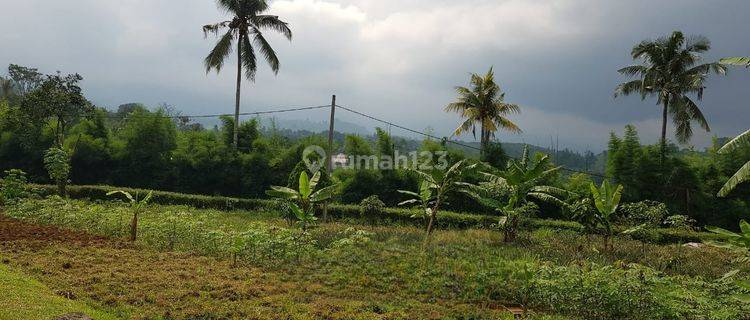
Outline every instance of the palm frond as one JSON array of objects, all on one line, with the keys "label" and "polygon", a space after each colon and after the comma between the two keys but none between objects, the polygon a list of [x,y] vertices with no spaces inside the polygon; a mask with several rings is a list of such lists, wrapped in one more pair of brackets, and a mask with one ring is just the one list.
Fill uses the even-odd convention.
[{"label": "palm frond", "polygon": [[617,97],[623,95],[629,95],[633,93],[644,93],[646,88],[645,84],[643,80],[634,80],[618,85],[615,90],[614,96]]},{"label": "palm frond", "polygon": [[289,40],[292,41],[292,32],[288,24],[284,21],[280,20],[278,16],[268,15],[258,15],[253,18],[253,24],[257,26],[258,29],[264,30],[271,30],[280,33]]},{"label": "palm frond", "polygon": [[617,72],[628,76],[633,76],[645,74],[648,70],[649,69],[645,66],[639,65],[634,65],[626,67],[625,67],[618,70]]},{"label": "palm frond", "polygon": [[209,37],[207,36],[211,34],[219,36],[218,35],[220,30],[227,27],[231,21],[225,21],[218,23],[214,24],[204,25],[202,28],[204,35],[204,37]]},{"label": "palm frond", "polygon": [[741,66],[750,67],[750,57],[728,57],[730,58],[726,58],[720,59],[720,63],[730,65],[734,65]]},{"label": "palm frond", "polygon": [[242,53],[241,57],[243,66],[245,70],[245,74],[247,79],[254,81],[257,70],[257,59],[252,45],[247,35],[242,37]]},{"label": "palm frond", "polygon": [[266,60],[275,74],[278,73],[279,67],[279,60],[274,50],[264,37],[260,30],[255,30],[254,35],[254,43],[259,46],[259,50]]},{"label": "palm frond", "polygon": [[229,30],[223,35],[209,54],[204,60],[204,64],[206,68],[207,73],[214,69],[219,72],[223,66],[226,57],[232,53],[232,45],[234,36],[233,35],[233,31]]}]

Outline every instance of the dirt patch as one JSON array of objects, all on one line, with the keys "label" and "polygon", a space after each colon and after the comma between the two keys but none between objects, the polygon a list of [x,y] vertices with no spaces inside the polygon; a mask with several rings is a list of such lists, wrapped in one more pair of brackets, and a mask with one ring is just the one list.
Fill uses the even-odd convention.
[{"label": "dirt patch", "polygon": [[403,296],[396,292],[382,293],[364,290],[356,283],[346,286],[318,277],[296,265],[280,266],[274,270],[248,265],[233,266],[228,259],[208,257],[187,253],[158,251],[139,245],[49,226],[35,225],[0,216],[0,262],[18,269],[42,282],[59,295],[67,298],[91,301],[95,306],[114,310],[132,319],[351,319],[443,319],[465,314],[480,314],[489,319],[501,318],[496,310],[477,311],[477,306],[441,300],[435,301]]},{"label": "dirt patch", "polygon": [[0,214],[0,242],[21,241],[64,242],[72,242],[81,244],[100,243],[108,240],[107,238],[93,235],[83,232],[68,230],[52,226],[46,226],[27,223]]}]

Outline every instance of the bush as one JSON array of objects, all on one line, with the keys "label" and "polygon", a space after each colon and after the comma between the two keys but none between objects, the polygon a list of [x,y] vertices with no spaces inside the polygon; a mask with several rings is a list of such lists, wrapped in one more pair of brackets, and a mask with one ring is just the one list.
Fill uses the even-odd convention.
[{"label": "bush", "polygon": [[376,217],[381,215],[385,209],[385,205],[376,194],[363,199],[360,203],[360,216],[364,218],[371,217]]},{"label": "bush", "polygon": [[13,169],[5,171],[6,176],[0,180],[0,204],[8,204],[16,202],[19,199],[26,197],[28,194],[28,187],[26,175],[24,171],[17,169]]},{"label": "bush", "polygon": [[694,231],[695,229],[694,224],[695,226],[696,221],[687,216],[683,215],[673,215],[668,217],[663,221],[663,225],[669,228],[681,230]]},{"label": "bush", "polygon": [[653,226],[659,226],[669,214],[669,212],[665,204],[657,201],[646,200],[639,202],[622,204],[618,210],[618,218],[617,222],[627,225],[634,226],[643,224],[647,224]]}]

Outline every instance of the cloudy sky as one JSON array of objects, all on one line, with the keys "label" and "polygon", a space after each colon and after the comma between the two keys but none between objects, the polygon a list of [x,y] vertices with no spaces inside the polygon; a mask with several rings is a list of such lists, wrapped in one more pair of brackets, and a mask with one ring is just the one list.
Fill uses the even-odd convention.
[{"label": "cloudy sky", "polygon": [[[260,69],[256,83],[244,82],[242,110],[246,112],[296,106],[329,104],[331,94],[337,94],[339,104],[418,129],[433,128],[436,135],[449,135],[458,122],[457,115],[443,113],[442,108],[455,97],[452,87],[467,83],[470,72],[483,72],[494,65],[497,81],[507,93],[506,100],[523,106],[523,114],[512,117],[526,132],[522,135],[499,134],[499,139],[549,145],[550,137],[559,137],[561,148],[602,150],[612,129],[620,132],[626,123],[636,124],[645,143],[657,141],[660,113],[653,100],[643,102],[637,97],[613,99],[613,88],[624,79],[615,70],[632,62],[628,55],[631,47],[641,40],[666,35],[675,30],[707,36],[714,44],[706,59],[750,54],[750,18],[750,0],[624,0],[275,0],[270,11],[290,23],[295,36],[291,43],[275,35],[270,38],[281,59],[281,72],[275,77],[264,64]],[[206,74],[201,62],[216,40],[202,38],[201,25],[225,19],[212,0],[0,0],[5,15],[0,21],[0,64],[13,63],[36,67],[45,72],[78,72],[84,76],[86,94],[98,105],[113,108],[122,103],[137,102],[153,105],[164,102],[174,105],[186,114],[228,113],[233,112],[234,87],[233,60],[221,74]],[[713,128],[711,134],[698,133],[691,143],[702,149],[713,135],[730,136],[747,129],[750,118],[750,70],[732,69],[727,77],[711,77],[701,106]],[[341,119],[372,127],[377,124],[341,112]],[[324,122],[325,113],[312,111],[295,117]]]}]

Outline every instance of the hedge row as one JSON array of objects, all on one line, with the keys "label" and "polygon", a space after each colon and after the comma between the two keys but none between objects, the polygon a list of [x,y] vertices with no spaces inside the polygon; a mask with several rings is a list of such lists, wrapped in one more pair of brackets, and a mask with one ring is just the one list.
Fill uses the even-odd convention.
[{"label": "hedge row", "polygon": [[[217,196],[196,195],[162,191],[153,191],[151,203],[166,205],[184,205],[204,209],[214,209],[223,211],[242,210],[250,211],[273,210],[275,204],[274,200],[256,199],[246,199]],[[145,196],[150,190],[130,188],[122,188],[109,186],[85,185],[73,185],[66,188],[69,197],[75,199],[102,200],[125,199],[120,195],[106,196],[109,191],[120,190],[136,195]],[[439,227],[460,229],[475,228],[487,228],[497,221],[498,217],[450,212],[441,212],[437,222]],[[378,217],[363,217],[371,220],[391,223],[414,224],[421,225],[425,223],[421,217],[413,217],[416,211],[403,208],[385,208]],[[344,219],[353,218],[360,219],[360,207],[356,205],[332,204],[328,206],[328,214],[333,218]],[[56,186],[50,185],[32,185],[43,196],[57,194]]]},{"label": "hedge row", "polygon": [[[241,210],[252,211],[273,210],[275,204],[274,200],[256,199],[246,199],[217,196],[196,195],[162,191],[153,191],[151,202],[164,205],[184,205],[204,209],[214,209],[224,211]],[[377,217],[361,217],[359,205],[332,204],[328,206],[328,213],[330,217],[337,219],[368,219],[375,223],[389,223],[419,225],[425,225],[425,220],[420,217],[414,217],[415,210],[403,208],[386,208]],[[498,218],[493,216],[461,213],[442,211],[437,222],[438,228],[449,229],[489,228],[498,222]],[[715,235],[709,233],[670,229],[653,229],[649,235],[640,240],[661,244],[697,242],[708,239],[716,239]],[[109,186],[76,185],[67,187],[68,197],[76,199],[103,200],[112,200],[114,196],[107,196],[108,191],[121,190],[144,196],[149,190],[129,188],[120,188]],[[581,232],[584,228],[579,224],[572,221],[529,219],[523,223],[523,228],[529,230],[543,228]],[[33,185],[43,195],[55,194],[57,190],[55,185]]]}]

